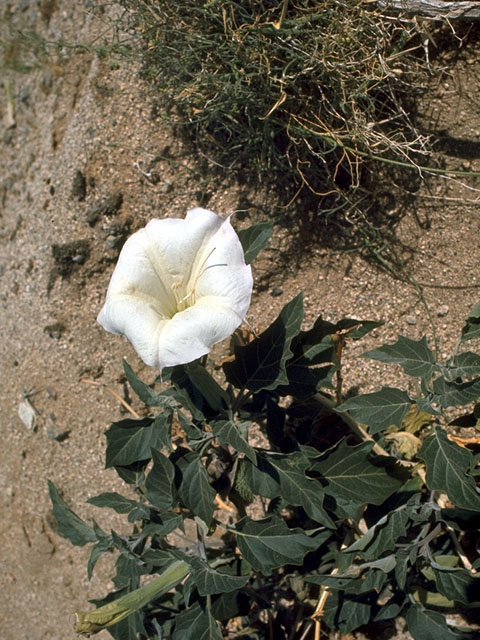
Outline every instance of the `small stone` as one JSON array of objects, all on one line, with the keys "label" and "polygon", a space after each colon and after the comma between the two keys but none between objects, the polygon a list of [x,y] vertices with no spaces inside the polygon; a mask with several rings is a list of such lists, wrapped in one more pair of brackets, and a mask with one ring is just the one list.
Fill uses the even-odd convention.
[{"label": "small stone", "polygon": [[416,317],[412,315],[410,315],[405,318],[407,324],[412,325],[416,325],[417,321]]},{"label": "small stone", "polygon": [[65,326],[59,322],[55,322],[54,324],[48,325],[44,327],[44,332],[51,338],[59,340],[65,330]]},{"label": "small stone", "polygon": [[443,305],[437,309],[437,316],[440,317],[444,317],[448,314],[449,310],[449,307],[447,305]]},{"label": "small stone", "polygon": [[162,193],[166,194],[171,192],[173,190],[173,186],[172,182],[167,179],[166,178],[163,182],[161,189]]},{"label": "small stone", "polygon": [[89,225],[93,227],[102,216],[112,216],[117,214],[123,202],[123,196],[121,192],[116,192],[109,195],[106,199],[96,202],[86,214],[86,218]]},{"label": "small stone", "polygon": [[28,430],[32,432],[35,430],[36,424],[36,413],[34,409],[28,400],[25,397],[22,402],[19,403],[18,408],[18,414],[21,420]]},{"label": "small stone", "polygon": [[77,170],[73,179],[71,193],[71,197],[79,200],[77,201],[81,201],[85,200],[86,194],[86,180],[84,174],[79,170]]},{"label": "small stone", "polygon": [[281,288],[277,287],[275,287],[270,293],[271,296],[273,297],[277,297],[283,294],[283,290]]}]

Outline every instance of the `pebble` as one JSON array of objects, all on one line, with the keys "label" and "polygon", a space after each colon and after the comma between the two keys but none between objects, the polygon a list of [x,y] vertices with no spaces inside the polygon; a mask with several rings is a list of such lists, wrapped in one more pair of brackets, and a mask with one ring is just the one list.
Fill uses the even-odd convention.
[{"label": "pebble", "polygon": [[277,297],[283,294],[283,290],[281,288],[277,287],[275,287],[270,293],[271,296],[273,297]]},{"label": "pebble", "polygon": [[408,315],[410,316],[406,316],[405,321],[406,319],[406,323],[413,326],[414,325],[416,325],[417,321],[416,317],[412,315]]},{"label": "pebble", "polygon": [[447,305],[443,305],[437,309],[437,316],[440,317],[444,317],[448,314],[449,310],[449,307]]}]

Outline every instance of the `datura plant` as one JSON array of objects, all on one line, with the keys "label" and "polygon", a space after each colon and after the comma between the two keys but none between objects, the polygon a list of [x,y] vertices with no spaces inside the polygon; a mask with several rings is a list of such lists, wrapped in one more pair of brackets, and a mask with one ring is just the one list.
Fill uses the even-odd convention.
[{"label": "datura plant", "polygon": [[78,518],[52,482],[48,485],[59,532],[76,545],[92,544],[87,570],[89,578],[101,554],[115,554],[114,592],[92,602],[97,608],[76,613],[75,631],[86,636],[106,628],[116,640],[249,638],[253,640],[300,640],[350,634],[361,627],[362,637],[377,638],[380,632],[392,635],[404,623],[414,640],[455,640],[475,637],[474,623],[480,606],[479,535],[480,355],[466,347],[480,338],[480,303],[468,315],[452,357],[439,363],[426,338],[416,341],[402,336],[361,356],[401,367],[416,383],[381,388],[371,379],[374,390],[362,396],[342,392],[342,367],[350,342],[360,340],[381,323],[348,318],[329,323],[320,316],[309,328],[302,327],[304,305],[300,294],[286,304],[275,321],[257,334],[237,331],[231,341],[232,354],[215,364],[206,357],[213,345],[231,335],[245,319],[252,289],[251,262],[268,241],[273,226],[266,222],[235,233],[229,221],[203,209],[193,209],[184,220],[154,220],[126,242],[113,275],[99,320],[107,330],[126,336],[143,360],[154,368],[149,384],[139,379],[130,365],[124,362],[125,377],[145,409],[113,423],[106,432],[106,467],[115,470],[123,481],[123,492],[104,492],[87,500],[94,508],[110,508],[126,517],[120,532]]}]

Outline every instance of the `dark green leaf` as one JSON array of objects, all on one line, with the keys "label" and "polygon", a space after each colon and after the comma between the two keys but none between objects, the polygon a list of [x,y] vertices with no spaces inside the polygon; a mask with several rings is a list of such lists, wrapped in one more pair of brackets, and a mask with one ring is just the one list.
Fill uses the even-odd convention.
[{"label": "dark green leaf", "polygon": [[87,500],[87,502],[101,508],[110,508],[121,514],[135,514],[134,520],[129,518],[130,521],[138,520],[147,518],[149,515],[149,508],[135,500],[129,499],[115,492],[105,492]]},{"label": "dark green leaf", "polygon": [[417,455],[425,461],[427,469],[426,476],[426,484],[430,490],[440,490],[447,494],[449,498],[457,507],[476,511],[480,509],[480,495],[472,477],[468,475],[473,455],[466,449],[461,447],[449,439],[447,434],[443,429],[437,428],[434,434],[426,439]]},{"label": "dark green leaf", "polygon": [[235,361],[224,364],[223,368],[228,381],[238,388],[257,392],[263,389],[268,390],[273,390],[280,385],[288,384],[288,377],[286,371],[286,362],[292,355],[290,347],[293,338],[299,331],[303,316],[302,294],[301,293],[283,308],[280,314],[270,327],[258,337],[248,344],[235,350]]},{"label": "dark green leaf", "polygon": [[480,604],[480,576],[472,574],[465,569],[443,566],[434,561],[431,561],[431,566],[433,570],[434,578],[438,591],[451,600],[467,605]]},{"label": "dark green leaf", "polygon": [[412,402],[407,393],[398,389],[389,387],[383,387],[380,391],[356,397],[350,398],[336,408],[339,412],[348,411],[356,421],[368,425],[370,434],[376,434],[386,429],[392,425],[400,426],[405,416],[410,409]]},{"label": "dark green leaf", "polygon": [[245,483],[252,494],[257,494],[263,497],[273,499],[280,495],[280,485],[272,467],[268,464],[263,455],[257,453],[257,465],[252,464],[248,459],[240,460],[235,481],[235,487],[242,495],[241,486],[237,488],[237,484]]},{"label": "dark green leaf", "polygon": [[175,468],[170,460],[157,450],[152,450],[153,465],[146,479],[145,487],[148,500],[156,507],[162,509],[167,509],[171,507],[173,503],[174,493],[174,486]]},{"label": "dark green leaf", "polygon": [[143,402],[149,406],[157,407],[162,406],[167,406],[174,408],[176,405],[175,401],[169,396],[156,393],[152,388],[148,386],[138,378],[126,360],[123,360],[123,366],[128,382],[133,390]]},{"label": "dark green leaf", "polygon": [[329,452],[320,460],[314,460],[313,468],[322,475],[325,482],[324,490],[326,494],[359,504],[369,503],[378,505],[382,503],[401,486],[401,482],[388,474],[384,468],[373,463],[369,458],[369,453],[372,447],[372,443],[364,443],[354,447],[347,446],[342,440],[339,445]]},{"label": "dark green leaf", "polygon": [[389,363],[397,363],[401,365],[404,370],[408,375],[421,377],[426,379],[430,378],[436,367],[434,355],[428,346],[425,336],[419,342],[400,336],[395,344],[381,346],[363,354],[362,357],[370,358]]},{"label": "dark green leaf", "polygon": [[307,477],[302,469],[295,465],[295,461],[296,457],[294,455],[284,456],[279,456],[271,455],[266,458],[267,465],[270,465],[275,471],[274,477],[280,485],[281,495],[287,502],[293,506],[301,506],[312,519],[327,527],[335,528],[335,526],[323,507],[324,491],[320,482],[316,479]]},{"label": "dark green leaf", "polygon": [[143,460],[151,458],[151,448],[156,446],[158,435],[152,427],[153,420],[150,418],[144,418],[139,420],[127,419],[112,424],[110,428],[106,431],[107,444],[106,455],[106,468],[114,466],[125,466]]},{"label": "dark green leaf", "polygon": [[138,461],[126,466],[120,466],[116,465],[115,469],[122,480],[124,480],[127,484],[131,484],[137,487],[143,486],[145,479],[145,469],[148,464],[149,460]]},{"label": "dark green leaf", "polygon": [[[253,464],[256,464],[256,455],[255,451],[248,443],[241,433],[239,425],[235,424],[235,422],[229,420],[212,422],[211,424],[214,435],[219,438],[220,442],[224,445],[230,445],[237,451],[244,454]],[[244,424],[248,426],[248,422]]]},{"label": "dark green leaf", "polygon": [[410,606],[406,614],[406,618],[408,630],[415,640],[462,640],[468,637],[462,634],[458,634],[453,632],[446,623],[445,618],[442,614],[432,611],[427,610],[420,606]]},{"label": "dark green leaf", "polygon": [[193,557],[189,557],[184,560],[189,563],[192,568],[192,576],[200,595],[203,596],[235,591],[245,586],[249,579],[249,575],[240,576],[227,574],[213,568],[199,558]]},{"label": "dark green leaf", "polygon": [[470,312],[467,318],[466,323],[462,329],[461,338],[461,342],[480,337],[480,302],[474,306],[474,308]]},{"label": "dark green leaf", "polygon": [[242,518],[236,525],[236,529],[231,531],[236,535],[238,547],[247,561],[256,569],[267,575],[271,574],[272,570],[286,564],[299,565],[303,563],[303,558],[309,552],[319,547],[323,540],[307,536],[301,529],[289,529],[283,520],[275,516],[271,516],[262,520],[255,521],[247,517]]},{"label": "dark green leaf", "polygon": [[205,400],[212,409],[218,412],[224,411],[230,404],[229,396],[226,393],[205,368],[205,367],[198,363],[191,363],[185,367],[185,371],[193,385],[195,386],[205,399]]},{"label": "dark green leaf", "polygon": [[87,565],[87,576],[90,581],[93,573],[94,566],[103,553],[107,552],[113,548],[113,542],[111,536],[105,536],[100,539],[92,548]]},{"label": "dark green leaf", "polygon": [[442,377],[438,377],[433,384],[433,396],[429,399],[431,403],[435,403],[444,408],[459,406],[463,406],[477,400],[480,396],[480,377],[470,381],[461,383],[449,381]]},{"label": "dark green leaf", "polygon": [[449,363],[449,375],[453,378],[469,377],[479,375],[480,373],[480,355],[472,352],[464,352],[455,355]]},{"label": "dark green leaf", "polygon": [[170,433],[173,420],[173,412],[170,410],[166,410],[155,416],[152,429],[155,433],[155,443],[158,448],[165,447],[171,450],[172,446]]},{"label": "dark green leaf", "polygon": [[88,543],[93,542],[97,542],[97,537],[92,527],[88,525],[75,514],[67,505],[61,497],[53,483],[49,479],[48,483],[50,498],[52,503],[54,516],[58,524],[59,532],[70,540],[74,545],[83,546]]},{"label": "dark green leaf", "polygon": [[367,560],[373,560],[380,557],[386,552],[391,552],[395,550],[397,540],[406,534],[407,525],[409,518],[404,508],[390,513],[383,517],[374,525],[358,540],[348,547],[345,552],[348,553],[357,553]]},{"label": "dark green leaf", "polygon": [[216,622],[209,611],[203,609],[198,602],[193,605],[176,616],[176,622],[172,640],[222,640],[222,635],[219,630]]},{"label": "dark green leaf", "polygon": [[114,625],[110,626],[108,630],[115,640],[138,640],[139,635],[140,633],[145,634],[146,632],[143,623],[143,613],[140,611],[135,611],[134,613]]},{"label": "dark green leaf", "polygon": [[179,491],[179,494],[185,505],[195,514],[199,516],[207,525],[211,525],[214,508],[214,500],[216,493],[209,483],[209,478],[206,470],[199,457],[196,457],[193,461],[189,463],[184,471]]},{"label": "dark green leaf", "polygon": [[333,629],[337,630],[344,634],[348,634],[352,631],[365,624],[369,621],[372,607],[372,598],[371,594],[362,594],[358,595],[350,594],[344,594],[338,591],[332,591],[327,599],[323,612],[323,617],[327,625]]},{"label": "dark green leaf", "polygon": [[273,222],[269,221],[255,224],[246,229],[237,231],[245,256],[245,260],[246,264],[251,264],[258,254],[267,244],[271,236],[273,229]]}]

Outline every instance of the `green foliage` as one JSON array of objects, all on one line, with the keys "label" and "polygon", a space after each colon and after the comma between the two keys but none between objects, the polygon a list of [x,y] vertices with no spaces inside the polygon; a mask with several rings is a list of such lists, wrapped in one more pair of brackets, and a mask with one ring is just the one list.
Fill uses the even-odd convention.
[{"label": "green foliage", "polygon": [[[52,483],[48,486],[59,531],[77,545],[93,544],[87,568],[89,577],[103,552],[116,553],[115,593],[96,603],[100,608],[82,617],[83,621],[102,619],[104,605],[111,614],[107,627],[114,638],[222,639],[229,618],[241,620],[241,632],[263,640],[272,637],[271,628],[281,637],[298,638],[305,634],[317,602],[321,599],[322,619],[332,632],[351,633],[360,626],[404,616],[414,640],[468,638],[468,631],[447,625],[446,612],[479,605],[479,576],[471,569],[480,566],[473,536],[480,523],[478,455],[451,438],[449,421],[467,402],[475,403],[480,395],[479,355],[472,351],[454,354],[445,362],[437,362],[424,337],[417,342],[400,336],[394,345],[383,345],[363,355],[387,364],[399,365],[417,382],[406,390],[388,387],[341,402],[336,376],[341,373],[343,345],[349,340],[359,340],[379,323],[347,319],[332,324],[319,317],[310,329],[302,331],[303,301],[299,295],[285,306],[273,324],[246,346],[236,348],[234,358],[213,374],[199,362],[174,367],[161,391],[140,381],[127,363],[124,367],[129,383],[150,414],[146,418],[115,421],[107,431],[106,467],[113,467],[128,484],[128,495],[108,491],[89,499],[90,506],[112,509],[131,523],[132,532],[125,536],[85,522],[70,509]],[[412,456],[403,456],[390,435],[414,437],[419,442]],[[244,235],[246,251],[256,252],[265,238],[263,227]],[[169,589],[143,589],[153,578]],[[419,407],[430,412],[415,420]],[[127,596],[128,610],[117,611]],[[172,437],[174,424],[184,435]],[[269,622],[258,613],[266,609]],[[477,317],[473,311],[466,325]]]}]

